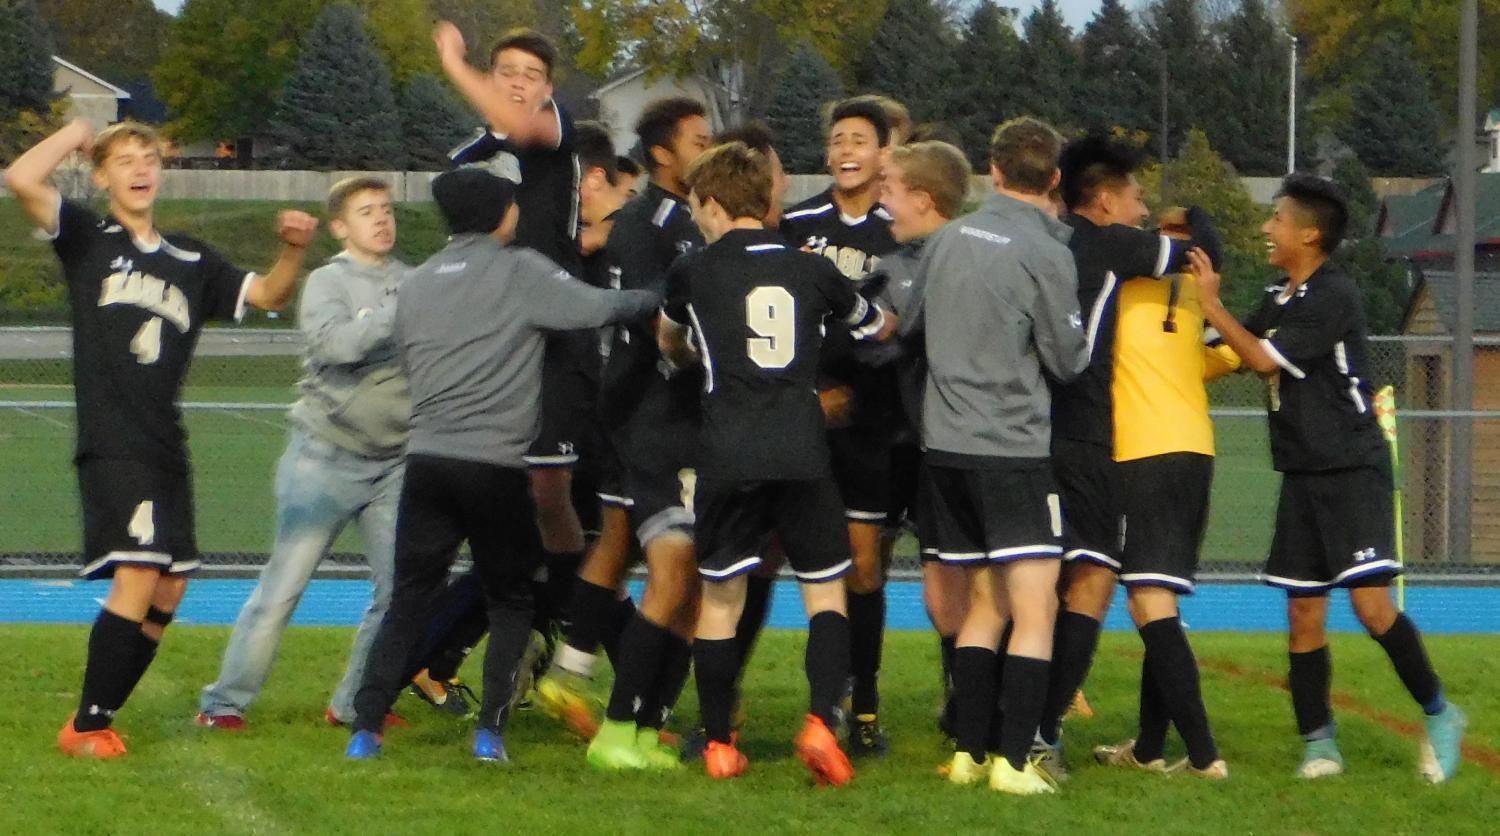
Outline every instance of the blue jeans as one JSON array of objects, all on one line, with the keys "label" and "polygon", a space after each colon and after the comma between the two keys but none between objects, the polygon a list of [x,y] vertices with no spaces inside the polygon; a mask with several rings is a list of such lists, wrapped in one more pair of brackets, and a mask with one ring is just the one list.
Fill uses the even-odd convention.
[{"label": "blue jeans", "polygon": [[327,554],[341,531],[352,520],[358,520],[374,585],[374,595],[356,634],[348,665],[329,705],[335,717],[344,722],[354,717],[353,698],[361,682],[370,647],[389,604],[393,585],[395,526],[404,468],[402,455],[379,459],[364,458],[320,440],[295,427],[276,473],[277,516],[275,546],[255,588],[238,615],[217,680],[202,691],[201,710],[212,715],[242,715],[256,697],[269,676],[282,637],[317,565]]}]

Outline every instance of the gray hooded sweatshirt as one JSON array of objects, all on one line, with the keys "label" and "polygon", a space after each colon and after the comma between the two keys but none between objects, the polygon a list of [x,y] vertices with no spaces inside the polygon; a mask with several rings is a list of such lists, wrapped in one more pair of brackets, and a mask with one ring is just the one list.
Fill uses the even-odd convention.
[{"label": "gray hooded sweatshirt", "polygon": [[398,287],[410,268],[394,258],[379,266],[363,265],[342,252],[310,274],[303,289],[298,318],[306,344],[303,379],[299,383],[300,397],[291,410],[292,422],[315,437],[360,456],[378,459],[402,454],[407,439],[410,411],[409,389],[392,336]]}]

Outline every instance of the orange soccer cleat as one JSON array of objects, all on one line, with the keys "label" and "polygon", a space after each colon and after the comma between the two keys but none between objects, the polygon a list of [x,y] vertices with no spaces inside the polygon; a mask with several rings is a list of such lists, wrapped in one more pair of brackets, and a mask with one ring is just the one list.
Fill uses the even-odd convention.
[{"label": "orange soccer cleat", "polygon": [[713,740],[708,743],[703,755],[706,774],[715,779],[727,779],[737,777],[745,773],[748,767],[748,758],[737,749],[735,741],[725,744]]},{"label": "orange soccer cleat", "polygon": [[795,746],[799,757],[814,775],[818,785],[844,786],[854,778],[854,770],[846,754],[840,747],[834,734],[821,719],[814,715],[808,715],[805,724],[795,740]]},{"label": "orange soccer cleat", "polygon": [[100,759],[106,759],[124,756],[127,752],[124,742],[112,728],[86,732],[77,731],[74,726],[74,714],[70,714],[65,724],[58,734],[58,744],[63,753],[70,756]]}]

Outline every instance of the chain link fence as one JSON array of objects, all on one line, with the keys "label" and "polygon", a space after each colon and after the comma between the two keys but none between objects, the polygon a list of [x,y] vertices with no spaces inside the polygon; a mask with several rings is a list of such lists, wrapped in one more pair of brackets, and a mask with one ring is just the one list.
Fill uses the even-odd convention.
[{"label": "chain link fence", "polygon": [[[1500,584],[1500,339],[1476,339],[1474,409],[1458,412],[1448,410],[1453,348],[1448,338],[1375,338],[1372,347],[1377,382],[1394,384],[1399,395],[1405,557],[1415,580]],[[286,414],[300,370],[300,336],[293,330],[206,330],[184,392],[183,406],[193,460],[198,539],[209,573],[241,574],[255,571],[270,549],[274,511],[272,473],[286,441]],[[69,332],[66,328],[0,329],[0,508],[0,576],[70,576],[79,564],[80,528],[77,485],[71,462],[74,419]],[[1271,470],[1261,381],[1240,374],[1211,386],[1218,450],[1209,527],[1203,550],[1204,581],[1254,579],[1269,546],[1280,476]],[[1468,547],[1450,541],[1449,529],[1454,503],[1449,471],[1454,433],[1462,421],[1472,426],[1474,470],[1470,512],[1472,537]],[[320,571],[327,576],[362,574],[358,537],[350,530],[340,540]],[[907,537],[897,545],[896,573],[918,574],[915,544]]]}]

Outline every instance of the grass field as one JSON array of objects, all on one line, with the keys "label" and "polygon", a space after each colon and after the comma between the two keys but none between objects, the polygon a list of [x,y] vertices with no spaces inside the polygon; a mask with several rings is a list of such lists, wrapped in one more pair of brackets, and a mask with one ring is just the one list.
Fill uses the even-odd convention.
[{"label": "grass field", "polygon": [[[1132,735],[1139,642],[1128,634],[1106,634],[1088,692],[1098,716],[1069,722],[1066,735],[1076,775],[1056,798],[1013,799],[983,789],[949,787],[933,771],[948,755],[933,723],[937,691],[936,643],[927,633],[895,633],[887,641],[883,716],[895,748],[885,761],[861,764],[854,786],[836,791],[814,789],[791,753],[790,738],[805,708],[800,633],[770,631],[747,677],[748,720],[741,744],[752,760],[751,774],[730,784],[714,784],[695,769],[667,776],[598,775],[586,770],[582,747],[538,715],[521,713],[507,735],[513,766],[486,769],[467,758],[468,726],[436,715],[408,695],[397,707],[414,725],[388,733],[386,755],[376,763],[349,764],[340,757],[347,735],[317,721],[347,651],[347,630],[293,628],[272,679],[242,735],[206,732],[191,725],[198,689],[214,677],[226,629],[178,628],[119,721],[132,753],[119,763],[69,761],[54,751],[54,735],[76,700],[87,627],[10,627],[0,629],[0,665],[13,672],[11,696],[0,718],[0,767],[8,787],[0,796],[0,822],[35,833],[422,833],[453,832],[608,833],[1248,833],[1492,833],[1500,810],[1500,702],[1492,688],[1500,674],[1500,637],[1436,637],[1429,643],[1449,693],[1471,713],[1470,756],[1454,783],[1427,787],[1416,774],[1414,727],[1419,718],[1374,642],[1358,637],[1336,636],[1335,693],[1348,775],[1305,786],[1290,778],[1300,752],[1287,695],[1276,686],[1286,661],[1279,636],[1196,634],[1208,706],[1233,777],[1225,784],[1115,772],[1087,762],[1090,747]],[[693,723],[697,700],[690,684],[682,703],[682,726]]]}]

